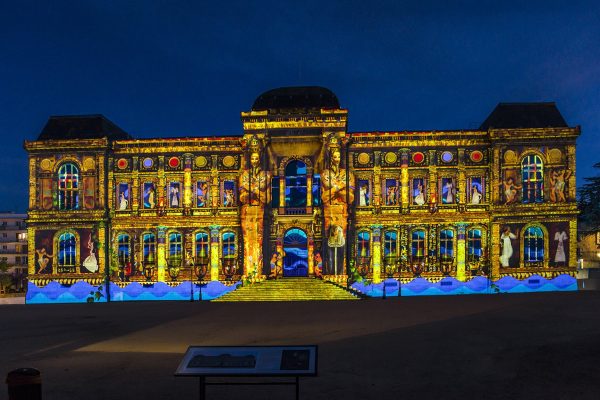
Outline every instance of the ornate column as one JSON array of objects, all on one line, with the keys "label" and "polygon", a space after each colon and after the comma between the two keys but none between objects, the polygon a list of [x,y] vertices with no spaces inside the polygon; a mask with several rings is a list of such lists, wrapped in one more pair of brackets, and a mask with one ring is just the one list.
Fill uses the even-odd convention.
[{"label": "ornate column", "polygon": [[98,256],[98,269],[97,273],[104,274],[106,270],[106,266],[111,264],[107,260],[108,256],[109,256],[106,252],[106,248],[105,243],[110,242],[110,239],[107,234],[106,225],[104,221],[100,221],[98,224],[97,233],[97,237],[99,241],[102,241],[102,244],[98,246],[97,250]]},{"label": "ornate column", "polygon": [[409,177],[409,172],[408,168],[409,158],[408,149],[402,149],[401,154],[401,205],[403,210],[408,210],[410,202],[409,197],[410,186]]},{"label": "ornate column", "polygon": [[160,155],[159,160],[159,166],[157,176],[158,174],[158,185],[156,193],[157,197],[156,202],[157,206],[161,208],[166,206],[165,201],[165,190],[166,180],[164,170],[164,157]]},{"label": "ornate column", "polygon": [[133,157],[133,169],[131,175],[131,194],[130,199],[131,205],[131,209],[135,214],[139,210],[140,202],[140,197],[141,199],[140,193],[138,165],[138,157]]},{"label": "ornate column", "polygon": [[381,168],[379,165],[379,152],[375,151],[375,165],[373,169],[374,174],[373,177],[373,205],[378,208],[381,206]]},{"label": "ornate column", "polygon": [[491,163],[492,167],[492,177],[491,182],[486,186],[491,186],[491,201],[494,205],[500,203],[500,184],[502,179],[501,174],[501,156],[499,147],[494,147],[493,151],[493,155]]},{"label": "ornate column", "polygon": [[372,249],[373,283],[381,283],[381,259],[382,259],[381,255],[382,251],[381,246],[381,234],[382,224],[375,224],[371,225],[372,235]]},{"label": "ornate column", "polygon": [[219,281],[219,243],[220,225],[212,225],[208,228],[210,228],[210,276],[211,281]]},{"label": "ornate column", "polygon": [[456,261],[457,271],[456,275],[456,279],[460,281],[465,281],[466,279],[466,226],[468,226],[464,223],[456,223],[457,231],[457,240]]},{"label": "ornate column", "polygon": [[458,200],[459,204],[466,204],[467,184],[465,175],[464,158],[465,149],[461,148],[458,151],[458,182],[456,183],[456,187],[458,191]]},{"label": "ornate column", "polygon": [[[500,256],[500,223],[492,223],[492,230],[487,242],[488,242],[487,254],[490,255],[490,259],[488,261],[491,269],[491,273],[492,277],[496,280],[500,278],[499,274],[500,262],[499,258]],[[521,258],[522,260],[522,253]]]},{"label": "ornate column", "polygon": [[[36,166],[36,158],[31,156],[29,158],[29,209],[31,210],[36,208],[36,199],[40,197],[37,194],[36,187],[37,183]],[[44,206],[40,203],[41,208]]]},{"label": "ornate column", "polygon": [[167,266],[166,253],[166,233],[167,227],[163,226],[158,226],[157,229],[157,280],[161,282],[165,282],[165,270]]},{"label": "ornate column", "polygon": [[307,173],[306,177],[307,181],[306,183],[307,193],[307,206],[306,204],[307,210],[307,214],[313,213],[312,212],[312,206],[313,202],[312,197],[312,186],[313,168],[311,167],[307,167]]},{"label": "ornate column", "polygon": [[308,238],[308,272],[309,276],[313,275],[314,273],[314,240],[312,236]]},{"label": "ornate column", "polygon": [[285,215],[285,177],[283,169],[279,171],[279,214],[284,215]]},{"label": "ornate column", "polygon": [[568,267],[572,268],[576,268],[577,264],[577,218],[572,216],[569,222],[569,244]]},{"label": "ornate column", "polygon": [[190,155],[185,156],[184,163],[184,171],[183,194],[183,205],[184,209],[189,209],[192,205],[192,200],[193,196],[192,191],[192,176],[191,167],[192,161]]},{"label": "ornate column", "polygon": [[98,196],[96,204],[98,208],[103,208],[107,206],[105,203],[105,188],[108,188],[109,182],[105,182],[105,164],[104,166],[105,159],[105,155],[98,155],[98,161],[97,165],[98,177],[97,181],[98,183]]},{"label": "ornate column", "polygon": [[[571,171],[571,175],[568,180],[567,185],[567,199],[566,197],[567,202],[572,202],[576,201],[576,171],[575,150],[576,150],[574,145],[572,145],[567,147],[567,168]],[[575,241],[571,243],[576,243]]]},{"label": "ornate column", "polygon": [[[35,228],[31,227],[27,227],[28,257],[28,276],[35,274],[35,252],[36,248],[35,237]],[[55,254],[52,251],[51,254]]]}]

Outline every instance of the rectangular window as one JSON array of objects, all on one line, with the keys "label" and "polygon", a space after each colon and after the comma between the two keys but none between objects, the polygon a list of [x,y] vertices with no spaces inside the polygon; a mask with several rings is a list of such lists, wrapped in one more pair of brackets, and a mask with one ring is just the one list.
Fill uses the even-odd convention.
[{"label": "rectangular window", "polygon": [[426,179],[421,177],[415,177],[412,181],[412,187],[411,185],[412,193],[411,195],[413,204],[419,206],[425,205],[427,202],[426,194],[427,190],[426,191],[427,184]]},{"label": "rectangular window", "polygon": [[456,183],[454,177],[445,177],[440,179],[440,192],[441,200],[440,198],[442,204],[452,204],[456,203]]},{"label": "rectangular window", "polygon": [[130,187],[129,183],[119,183],[117,193],[117,210],[128,210],[130,207]]},{"label": "rectangular window", "polygon": [[372,197],[370,181],[367,179],[358,179],[357,184],[357,188],[358,192],[356,196],[355,195],[356,201],[356,205],[360,207],[366,207],[372,205]]},{"label": "rectangular window", "polygon": [[236,206],[236,185],[234,180],[224,180],[222,186],[222,203],[224,207],[232,207]]},{"label": "rectangular window", "polygon": [[180,182],[171,182],[169,186],[169,200],[168,200],[170,208],[177,208],[182,206],[181,201],[181,186]]},{"label": "rectangular window", "polygon": [[155,186],[153,182],[143,182],[143,189],[142,193],[143,209],[151,209],[155,208],[156,204],[156,190]]},{"label": "rectangular window", "polygon": [[205,180],[198,180],[196,183],[196,188],[195,197],[196,199],[195,204],[197,208],[202,208],[210,206],[209,202],[210,198],[209,195],[209,183]]},{"label": "rectangular window", "polygon": [[469,204],[477,205],[483,203],[485,199],[484,196],[485,192],[484,185],[484,178],[477,176],[473,176],[468,179],[467,192],[468,197],[467,200]]},{"label": "rectangular window", "polygon": [[399,205],[399,187],[397,179],[385,179],[384,181],[383,194],[384,192],[385,205],[390,206]]}]

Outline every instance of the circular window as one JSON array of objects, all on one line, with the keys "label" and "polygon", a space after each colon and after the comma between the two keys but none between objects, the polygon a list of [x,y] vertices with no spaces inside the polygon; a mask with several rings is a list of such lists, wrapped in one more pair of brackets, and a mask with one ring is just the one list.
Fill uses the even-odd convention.
[{"label": "circular window", "polygon": [[122,158],[117,161],[117,166],[119,169],[123,169],[127,168],[128,164],[128,163],[127,159]]},{"label": "circular window", "polygon": [[421,152],[415,152],[414,154],[413,152],[412,158],[413,162],[419,164],[423,162],[425,158],[424,154]]},{"label": "circular window", "polygon": [[151,168],[153,166],[154,162],[151,158],[145,158],[142,162],[143,167],[147,169]]},{"label": "circular window", "polygon": [[451,152],[447,151],[444,151],[441,155],[441,159],[444,163],[448,163],[452,161],[454,157],[454,156]]},{"label": "circular window", "polygon": [[172,168],[177,168],[180,164],[180,160],[176,157],[171,157],[168,162],[168,165]]},{"label": "circular window", "polygon": [[483,158],[483,153],[480,151],[477,150],[470,153],[470,157],[471,161],[476,162],[480,162]]}]

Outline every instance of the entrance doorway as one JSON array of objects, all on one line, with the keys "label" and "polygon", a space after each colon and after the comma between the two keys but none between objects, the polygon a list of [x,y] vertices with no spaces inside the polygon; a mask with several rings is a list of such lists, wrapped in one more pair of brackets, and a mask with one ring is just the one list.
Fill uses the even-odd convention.
[{"label": "entrance doorway", "polygon": [[283,243],[284,256],[283,275],[285,277],[304,277],[308,276],[308,260],[307,235],[303,230],[296,228],[291,228],[285,233]]}]

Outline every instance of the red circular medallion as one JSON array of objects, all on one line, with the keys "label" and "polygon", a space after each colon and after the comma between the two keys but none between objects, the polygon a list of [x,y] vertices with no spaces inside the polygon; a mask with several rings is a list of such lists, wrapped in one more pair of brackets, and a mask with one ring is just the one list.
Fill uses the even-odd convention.
[{"label": "red circular medallion", "polygon": [[117,161],[117,167],[120,169],[125,169],[128,165],[128,161],[126,159],[122,158]]},{"label": "red circular medallion", "polygon": [[420,152],[415,152],[417,153],[413,153],[412,158],[413,162],[420,164],[421,163],[424,161],[424,154]]},{"label": "red circular medallion", "polygon": [[175,168],[179,166],[180,162],[180,160],[176,157],[171,157],[168,162],[170,167],[173,168]]},{"label": "red circular medallion", "polygon": [[470,155],[471,160],[474,162],[480,162],[483,158],[483,154],[481,151],[475,150],[477,151],[473,151]]}]

